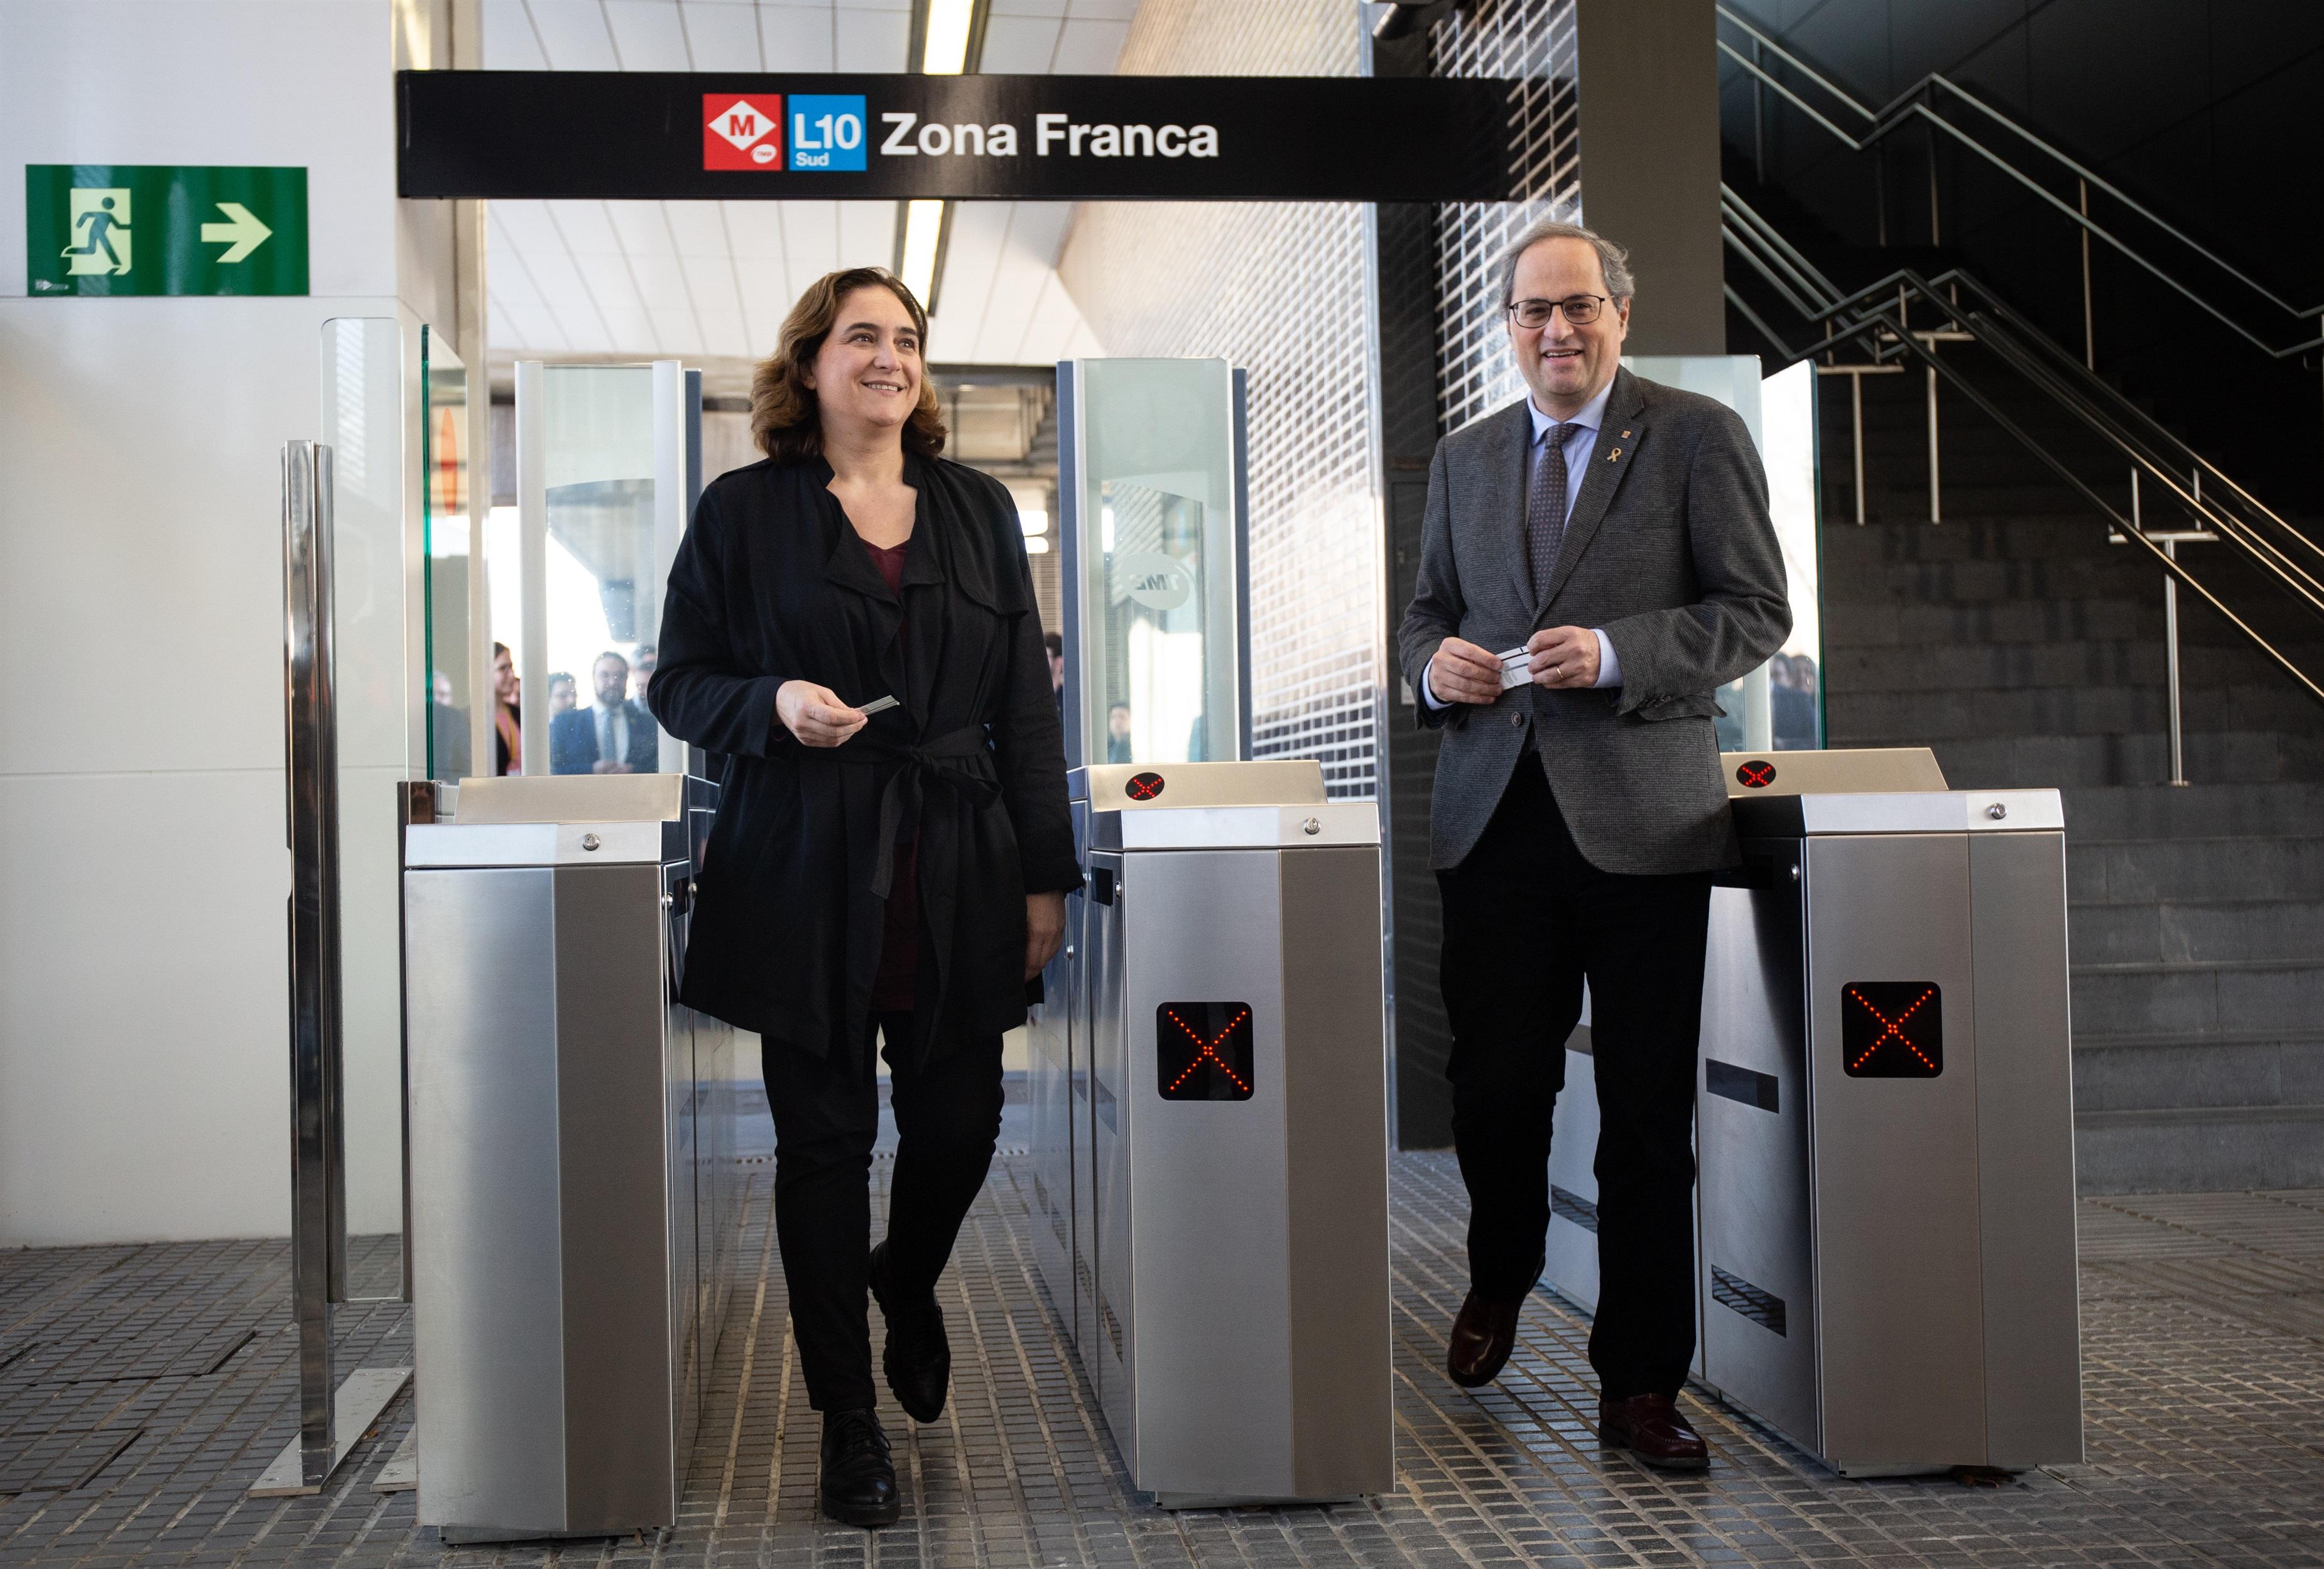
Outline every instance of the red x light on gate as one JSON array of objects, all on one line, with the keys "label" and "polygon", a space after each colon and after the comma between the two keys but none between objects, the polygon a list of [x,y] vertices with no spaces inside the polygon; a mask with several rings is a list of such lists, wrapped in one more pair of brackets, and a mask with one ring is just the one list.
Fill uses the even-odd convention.
[{"label": "red x light on gate", "polygon": [[1739,784],[1749,789],[1764,789],[1775,782],[1776,771],[1773,764],[1764,761],[1754,760],[1745,761],[1738,767],[1736,776]]},{"label": "red x light on gate", "polygon": [[1917,982],[1859,982],[1843,986],[1841,1035],[1843,1069],[1849,1077],[1931,1078],[1941,1075],[1943,1066],[1941,990],[1935,983]]},{"label": "red x light on gate", "polygon": [[1157,1011],[1157,1089],[1165,1101],[1246,1101],[1253,1093],[1251,1014],[1247,1004],[1235,1001],[1181,1001],[1162,1004]]},{"label": "red x light on gate", "polygon": [[1125,782],[1124,790],[1130,798],[1136,801],[1152,800],[1163,793],[1166,781],[1159,773],[1148,771],[1133,775]]}]

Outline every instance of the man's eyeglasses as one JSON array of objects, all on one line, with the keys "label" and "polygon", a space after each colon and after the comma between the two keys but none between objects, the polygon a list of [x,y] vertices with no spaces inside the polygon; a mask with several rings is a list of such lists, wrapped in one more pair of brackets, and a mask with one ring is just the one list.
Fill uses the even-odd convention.
[{"label": "man's eyeglasses", "polygon": [[1517,325],[1528,329],[1538,329],[1547,326],[1554,311],[1562,310],[1570,325],[1577,326],[1587,325],[1597,318],[1603,306],[1609,302],[1607,297],[1591,294],[1579,294],[1558,300],[1531,298],[1511,301],[1506,309]]}]

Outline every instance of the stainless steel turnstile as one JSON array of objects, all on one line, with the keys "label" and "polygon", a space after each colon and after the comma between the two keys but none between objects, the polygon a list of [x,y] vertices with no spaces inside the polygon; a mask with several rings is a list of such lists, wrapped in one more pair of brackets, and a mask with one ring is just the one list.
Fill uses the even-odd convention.
[{"label": "stainless steel turnstile", "polygon": [[1372,802],[1327,802],[1318,763],[1300,761],[1095,765],[1070,774],[1075,826],[1089,883],[1069,904],[1068,934],[1031,1030],[1036,1258],[1135,1484],[1167,1509],[1241,1501],[1322,1500],[1388,1491],[1393,1485],[1379,836]]},{"label": "stainless steel turnstile", "polygon": [[[2056,790],[1950,790],[1925,749],[1727,754],[1723,760],[1747,869],[1712,891],[1697,1110],[1700,1380],[1847,1476],[1892,1474],[1968,1466],[2017,1469],[2080,1459],[2081,1435],[2062,811]],[[1549,1277],[1562,1293],[1595,1306],[1595,1110],[1587,1055],[1575,1053],[1557,1118]]]},{"label": "stainless steel turnstile", "polygon": [[734,1241],[731,1029],[676,1002],[692,882],[716,792],[705,780],[671,774],[471,780],[459,789],[456,821],[408,827],[403,870],[420,1519],[456,1541],[613,1534],[673,1525],[728,1294]]},{"label": "stainless steel turnstile", "polygon": [[2057,790],[1945,790],[1931,759],[1921,788],[1900,789],[1881,755],[1833,752],[1728,757],[1730,789],[1754,886],[1714,891],[1698,1109],[1704,1375],[1709,1382],[1847,1475],[1971,1466],[2020,1469],[2082,1458],[2063,829]]}]

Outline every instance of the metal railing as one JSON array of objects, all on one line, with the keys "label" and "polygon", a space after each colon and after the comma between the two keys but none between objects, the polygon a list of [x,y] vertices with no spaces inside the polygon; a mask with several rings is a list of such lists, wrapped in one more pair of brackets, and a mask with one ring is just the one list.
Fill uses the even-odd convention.
[{"label": "metal railing", "polygon": [[[2085,368],[2095,367],[2089,245],[2095,238],[2266,355],[2281,361],[2324,344],[2324,304],[2295,305],[2096,171],[1941,74],[1931,73],[1877,110],[1864,104],[1723,3],[1716,7],[1719,23],[1744,36],[1748,51],[1721,36],[1717,47],[1751,78],[1756,94],[1775,94],[1851,151],[1868,152],[1906,125],[1922,125],[1931,136],[1930,193],[1932,242],[1941,242],[1934,149],[1941,136],[1969,152],[2068,220],[2081,235]],[[2236,290],[2271,319],[2288,319],[2299,341],[2281,343],[2250,327],[2130,238],[2090,216],[2090,192],[2097,191]],[[2005,152],[1944,115],[1944,106],[1955,106],[2037,153],[2049,170],[2071,176],[2077,184],[2072,200],[2049,187]],[[1830,113],[1766,68],[1770,56],[1828,99]]]},{"label": "metal railing", "polygon": [[[1735,191],[1721,186],[1724,244],[1817,335],[1794,346],[1729,283],[1726,298],[1790,362],[1821,356],[1827,371],[1860,375],[1916,362],[1928,376],[1932,521],[1937,521],[1937,388],[1941,383],[1976,407],[2064,481],[2111,525],[2114,538],[2147,550],[2165,574],[2172,783],[2185,783],[2181,728],[2176,586],[2184,585],[2316,700],[2324,703],[2324,682],[2309,673],[2178,559],[2179,542],[2222,540],[2303,609],[2324,622],[2324,549],[2141,410],[1967,272],[1954,267],[1932,277],[1904,268],[1854,291],[1843,291]],[[1976,341],[2046,404],[2061,411],[2127,470],[2130,485],[2125,497],[2104,492],[2049,441],[2031,431],[1937,351],[1947,341]],[[1864,521],[1860,379],[1854,398],[1858,521]],[[2192,527],[2155,527],[2147,515],[2155,501],[2185,516]],[[1842,354],[1861,354],[1861,362],[1841,365]]]}]

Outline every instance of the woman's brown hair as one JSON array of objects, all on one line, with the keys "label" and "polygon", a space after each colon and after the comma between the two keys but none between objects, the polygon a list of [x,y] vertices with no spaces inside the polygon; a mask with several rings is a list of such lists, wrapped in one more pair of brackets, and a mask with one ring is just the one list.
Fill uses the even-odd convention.
[{"label": "woman's brown hair", "polygon": [[753,441],[778,464],[792,464],[822,455],[817,395],[806,381],[846,298],[858,290],[875,287],[889,290],[906,308],[918,334],[923,361],[920,397],[901,434],[905,450],[926,459],[940,455],[946,435],[933,387],[926,374],[927,316],[922,307],[901,280],[882,267],[857,267],[827,273],[807,289],[782,323],[776,350],[756,366],[752,380],[751,420]]}]

